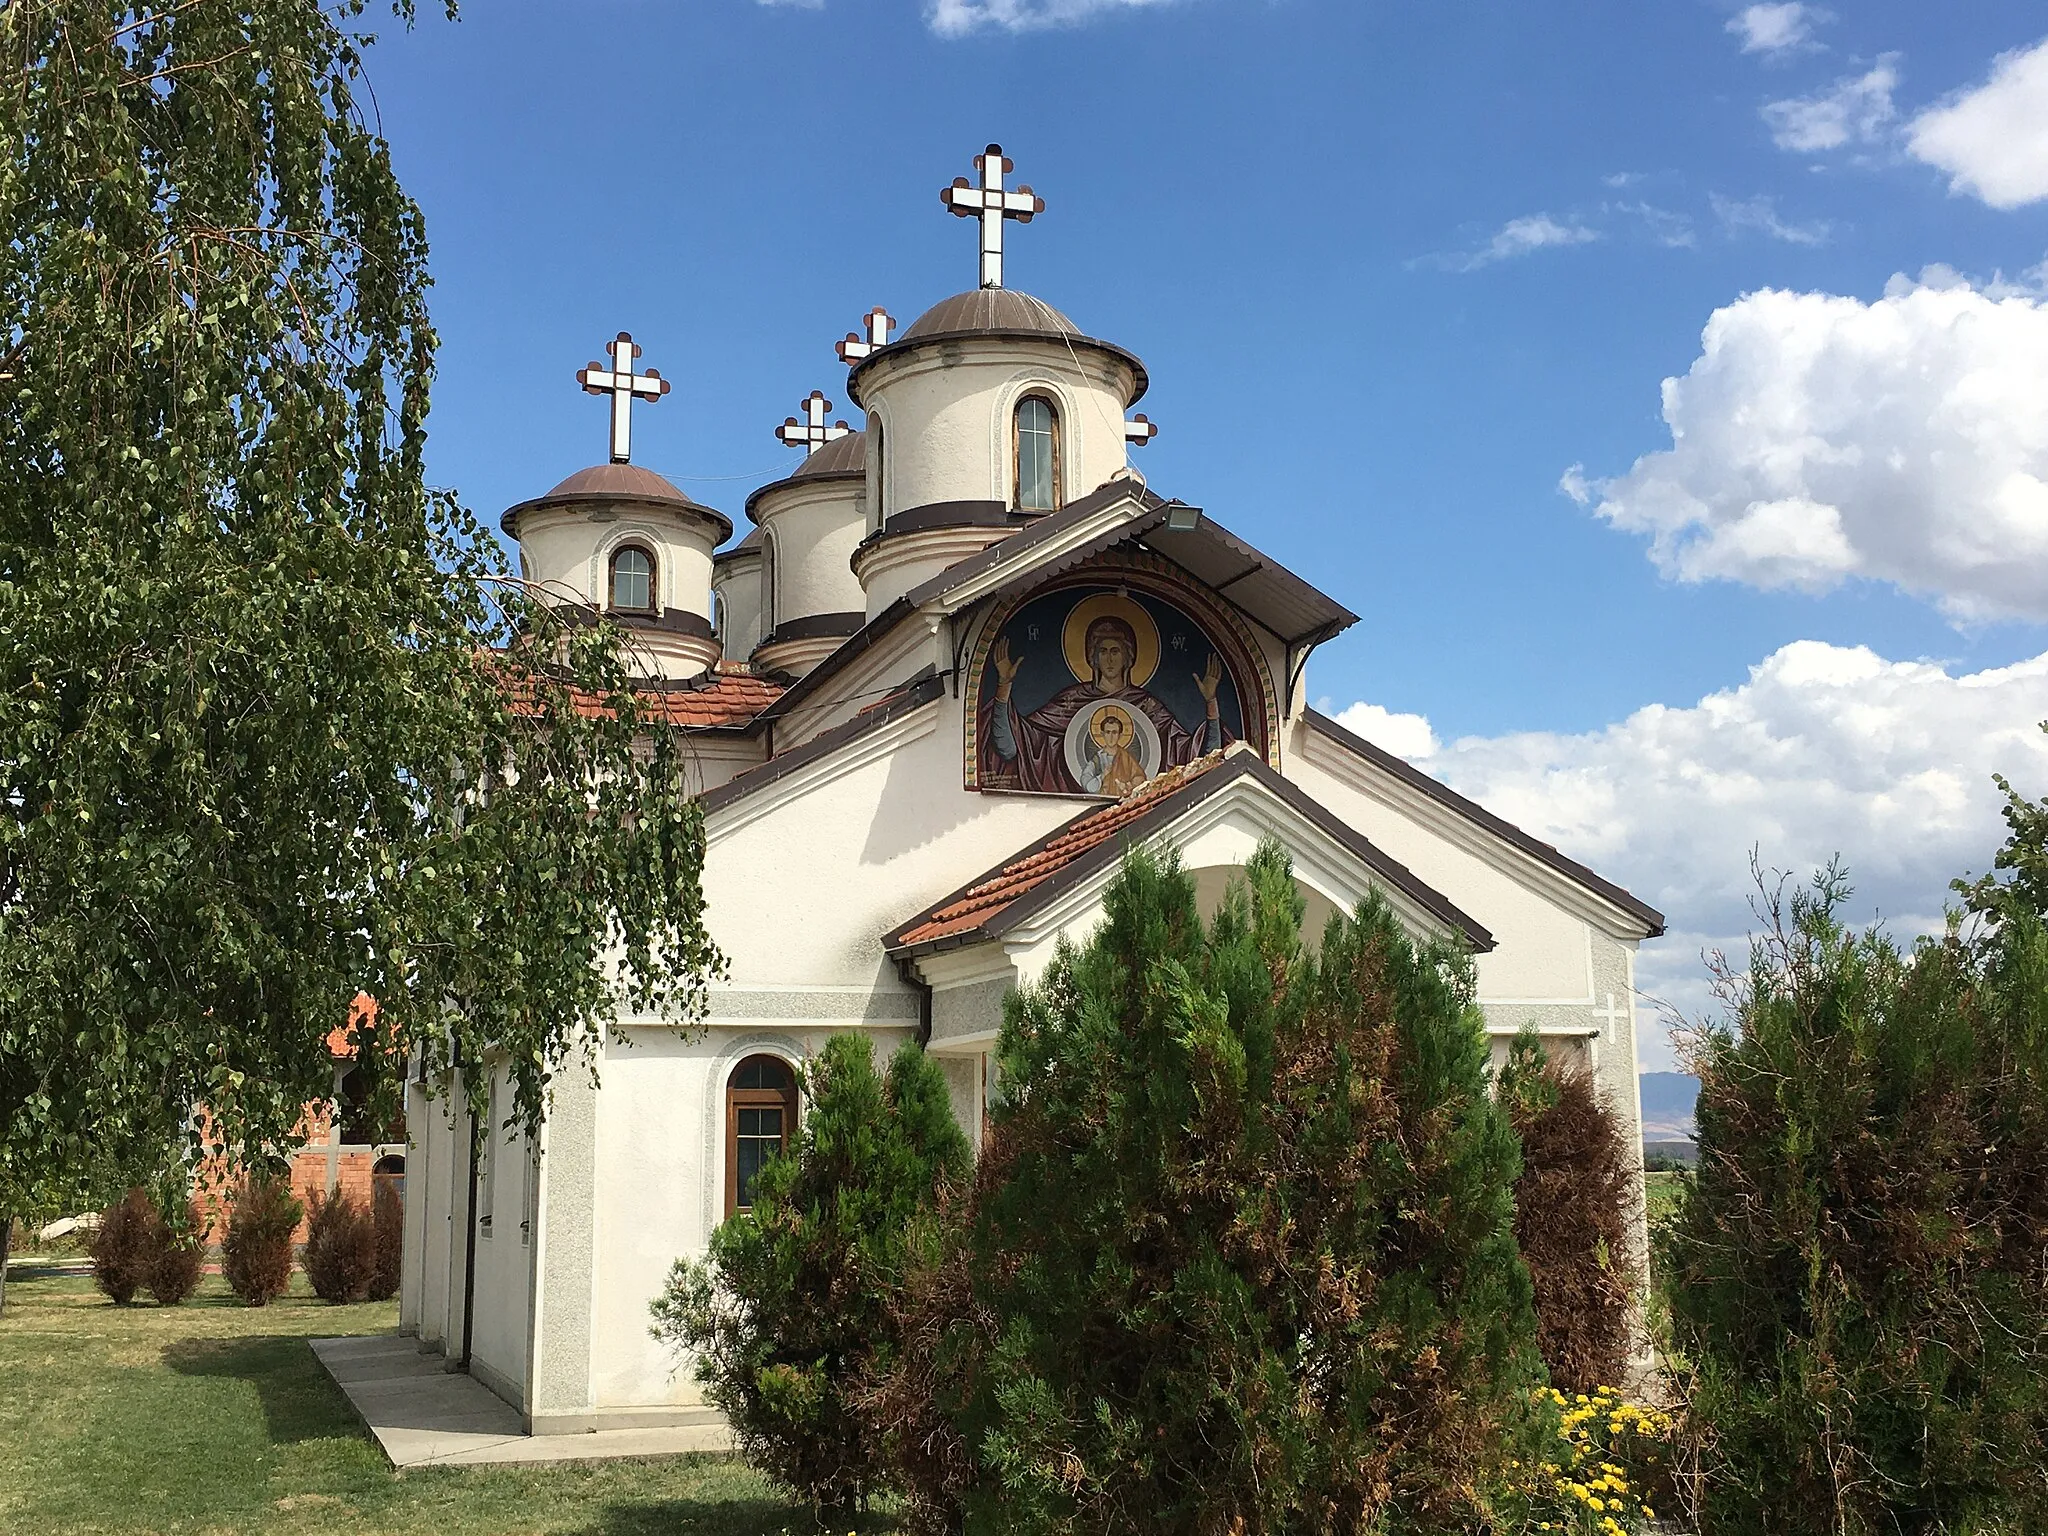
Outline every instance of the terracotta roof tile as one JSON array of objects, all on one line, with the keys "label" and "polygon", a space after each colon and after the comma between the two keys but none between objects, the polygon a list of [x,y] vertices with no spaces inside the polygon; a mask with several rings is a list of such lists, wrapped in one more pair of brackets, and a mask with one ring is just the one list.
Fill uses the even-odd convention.
[{"label": "terracotta roof tile", "polygon": [[1018,857],[955,898],[921,915],[889,937],[889,948],[900,949],[956,937],[980,929],[1032,889],[1110,840],[1167,798],[1222,764],[1227,754],[1219,751],[1157,776],[1121,800],[1069,823],[1045,842]]},{"label": "terracotta roof tile", "polygon": [[[664,723],[686,729],[746,726],[786,691],[788,684],[739,662],[719,662],[707,680],[692,686],[640,688],[639,695],[649,723]],[[606,712],[606,706],[598,695],[576,689],[571,696],[578,714],[593,718]],[[520,682],[508,681],[507,688],[518,702],[524,689]]]}]

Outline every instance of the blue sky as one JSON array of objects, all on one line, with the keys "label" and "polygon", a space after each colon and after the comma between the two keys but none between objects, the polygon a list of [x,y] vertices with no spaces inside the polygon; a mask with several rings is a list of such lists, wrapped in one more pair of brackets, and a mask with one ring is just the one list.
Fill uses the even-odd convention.
[{"label": "blue sky", "polygon": [[[946,216],[936,195],[984,142],[1000,139],[1049,211],[1012,237],[1009,279],[1146,359],[1161,437],[1137,459],[1155,487],[1198,504],[1359,611],[1362,622],[1316,657],[1311,691],[1367,729],[1672,910],[1674,937],[1645,959],[1646,989],[1697,1006],[1700,947],[1739,940],[1747,850],[1798,867],[1837,849],[1871,874],[1864,905],[1911,928],[1938,914],[1945,876],[1985,862],[1998,837],[1992,766],[2048,791],[2048,762],[2028,732],[2048,695],[2048,442],[2015,401],[2048,375],[2048,50],[2038,5],[1400,4],[1345,0],[826,0],[820,4],[504,0],[385,37],[369,61],[384,128],[430,226],[443,346],[430,467],[488,515],[603,456],[604,412],[570,378],[618,328],[631,329],[676,392],[635,419],[635,457],[736,516],[748,490],[794,464],[770,433],[814,386],[846,406],[832,345],[875,302],[905,319],[975,281],[972,225]],[[1702,362],[1677,456],[1658,391]]]}]

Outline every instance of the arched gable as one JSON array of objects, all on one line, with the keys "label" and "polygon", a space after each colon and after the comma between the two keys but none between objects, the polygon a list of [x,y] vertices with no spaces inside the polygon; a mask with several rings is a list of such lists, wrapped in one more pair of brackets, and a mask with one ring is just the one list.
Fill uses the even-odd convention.
[{"label": "arched gable", "polygon": [[[1111,551],[996,605],[981,625],[967,671],[964,757],[967,788],[1016,792],[1121,796],[1141,780],[1242,739],[1276,767],[1279,753],[1277,693],[1261,649],[1235,609],[1164,560],[1143,551]],[[1101,658],[1128,669],[1104,674],[1090,645],[1103,639],[1123,646]]]}]

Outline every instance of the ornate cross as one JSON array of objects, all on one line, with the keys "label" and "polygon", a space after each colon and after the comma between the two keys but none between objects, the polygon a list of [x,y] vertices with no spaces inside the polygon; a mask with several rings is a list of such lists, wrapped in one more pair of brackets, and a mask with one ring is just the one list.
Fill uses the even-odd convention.
[{"label": "ornate cross", "polygon": [[1158,436],[1160,428],[1142,413],[1124,424],[1124,436],[1131,445],[1141,447],[1146,445]]},{"label": "ornate cross", "polygon": [[890,332],[896,323],[886,310],[878,306],[863,317],[864,332],[851,332],[835,347],[839,360],[851,366],[888,344]]},{"label": "ornate cross", "polygon": [[834,405],[820,391],[814,390],[802,403],[804,420],[791,416],[775,430],[775,435],[787,446],[801,448],[808,452],[847,435],[852,431],[843,420],[827,426],[826,417]]},{"label": "ornate cross", "polygon": [[607,349],[613,358],[612,367],[607,369],[595,361],[577,371],[576,377],[586,393],[611,396],[611,463],[627,463],[630,459],[630,410],[634,397],[656,400],[670,391],[671,385],[652,368],[642,375],[632,372],[632,362],[642,355],[642,349],[634,343],[629,333],[622,331]]},{"label": "ornate cross", "polygon": [[974,160],[981,177],[979,187],[960,177],[942,191],[942,204],[958,217],[979,217],[981,234],[981,288],[1002,288],[1004,223],[1011,218],[1025,224],[1045,209],[1045,203],[1027,184],[1014,191],[1004,191],[1003,176],[1015,169],[998,144],[991,144]]}]

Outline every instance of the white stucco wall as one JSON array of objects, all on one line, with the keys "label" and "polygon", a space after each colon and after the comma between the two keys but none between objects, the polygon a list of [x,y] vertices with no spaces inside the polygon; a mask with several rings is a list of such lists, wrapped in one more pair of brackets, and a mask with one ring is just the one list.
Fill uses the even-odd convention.
[{"label": "white stucco wall", "polygon": [[882,427],[886,463],[870,460],[869,491],[879,518],[944,501],[1015,501],[1012,416],[1025,394],[1042,393],[1054,402],[1059,413],[1061,501],[1074,500],[1127,464],[1124,409],[1133,387],[1129,365],[1099,350],[1050,338],[968,338],[926,346],[880,359],[861,377],[862,406]]},{"label": "white stucco wall", "polygon": [[501,1064],[492,1067],[491,1106],[480,1150],[471,1372],[516,1406],[526,1406],[533,1270],[532,1234],[528,1226],[528,1204],[536,1185],[531,1144],[521,1132],[504,1124],[513,1110],[510,1076]]},{"label": "white stucco wall", "polygon": [[517,520],[521,553],[528,578],[550,590],[602,607],[609,601],[605,588],[611,553],[623,544],[640,544],[654,553],[657,607],[687,610],[710,620],[711,566],[715,528],[707,519],[680,516],[653,506],[620,508],[610,504],[596,510],[568,505],[530,509]]},{"label": "white stucco wall", "polygon": [[761,557],[756,550],[730,556],[715,562],[712,580],[716,598],[716,625],[724,657],[744,662],[762,637]]},{"label": "white stucco wall", "polygon": [[763,493],[753,507],[754,515],[775,539],[774,593],[765,605],[777,626],[811,615],[863,612],[864,596],[850,565],[853,554],[864,534],[864,493],[859,481],[830,478],[791,481]]}]

